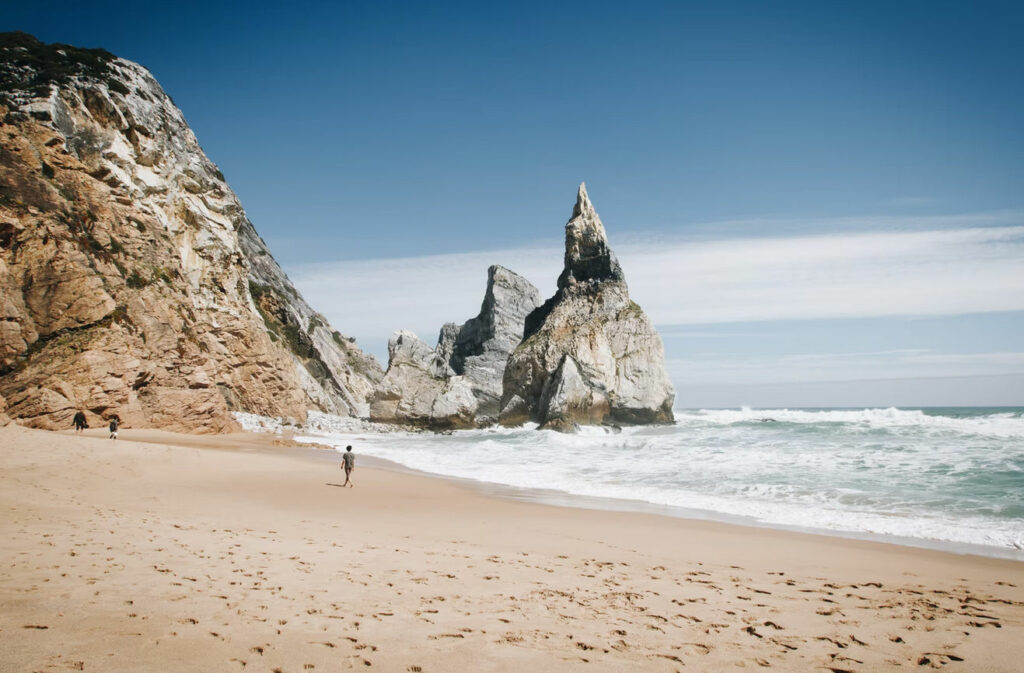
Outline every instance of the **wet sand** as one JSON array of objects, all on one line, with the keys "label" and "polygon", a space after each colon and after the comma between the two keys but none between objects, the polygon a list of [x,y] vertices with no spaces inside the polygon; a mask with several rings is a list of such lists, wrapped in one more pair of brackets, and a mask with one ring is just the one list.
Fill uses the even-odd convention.
[{"label": "wet sand", "polygon": [[526,671],[718,671],[737,667],[789,671],[881,671],[886,670],[1019,671],[1024,639],[1024,563],[868,542],[634,513],[597,511],[498,499],[456,482],[357,466],[354,488],[344,489],[336,455],[278,445],[267,435],[199,437],[126,429],[115,442],[98,429],[80,435],[0,428],[0,670],[5,671]]}]

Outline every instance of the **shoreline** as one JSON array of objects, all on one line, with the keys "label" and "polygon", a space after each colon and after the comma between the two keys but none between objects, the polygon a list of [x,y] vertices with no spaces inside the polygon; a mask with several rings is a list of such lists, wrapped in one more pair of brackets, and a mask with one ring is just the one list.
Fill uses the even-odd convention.
[{"label": "shoreline", "polygon": [[[483,495],[515,501],[538,503],[557,506],[605,511],[640,513],[689,520],[705,521],[729,525],[851,540],[856,540],[950,553],[1024,562],[1024,549],[1013,549],[1006,547],[936,539],[894,535],[864,531],[843,530],[767,522],[750,517],[722,512],[654,503],[643,500],[579,494],[556,489],[523,487],[507,484],[418,469],[392,460],[360,453],[360,461],[372,460],[371,465],[381,469],[446,480],[465,485],[476,490]],[[290,441],[322,445],[329,436],[292,432]],[[339,452],[338,447],[331,447],[332,451]]]},{"label": "shoreline", "polygon": [[[442,482],[472,496],[527,507],[553,508],[559,510],[601,513],[676,521],[701,527],[729,529],[735,535],[762,533],[795,539],[820,539],[823,544],[891,548],[895,550],[1015,564],[1024,574],[1024,559],[976,552],[970,548],[982,546],[957,543],[947,543],[965,549],[948,549],[942,540],[935,546],[902,543],[895,536],[844,534],[826,529],[804,529],[794,526],[770,525],[721,514],[722,517],[681,515],[676,512],[703,512],[642,501],[582,495],[548,489],[526,488],[419,470],[388,459],[359,453],[359,470],[400,475],[424,482]],[[223,435],[195,435],[150,429],[122,430],[120,441],[222,452],[257,454],[324,465],[338,466],[340,450],[332,445],[302,440],[315,437],[293,432],[278,434],[245,431]],[[74,431],[51,431],[34,431],[73,437]],[[94,436],[104,440],[107,433],[105,429],[97,429]]]},{"label": "shoreline", "polygon": [[[801,536],[821,537],[838,541],[855,541],[956,555],[1024,563],[1024,550],[932,539],[895,536],[868,532],[846,531],[768,523],[737,515],[619,498],[577,494],[553,489],[523,487],[421,470],[389,459],[357,452],[361,468],[404,474],[427,480],[439,480],[460,486],[485,498],[496,498],[504,501],[592,511],[642,515],[791,534]],[[271,431],[261,432],[246,431],[224,435],[195,435],[142,429],[134,431],[143,443],[162,443],[215,450],[273,452],[300,449],[295,453],[285,453],[294,457],[334,463],[341,449],[321,441],[328,437],[304,433],[290,428],[279,433]],[[225,448],[219,438],[227,438],[238,447]],[[71,434],[70,430],[58,434]]]},{"label": "shoreline", "polygon": [[[659,504],[637,499],[629,500],[611,497],[583,495],[552,489],[523,487],[421,470],[392,460],[357,452],[360,466],[430,479],[437,479],[463,486],[485,497],[498,498],[509,501],[597,511],[641,514],[755,529],[897,546],[958,555],[997,559],[1024,563],[1024,550],[943,540],[899,536],[868,532],[847,531],[762,522],[752,518],[709,510],[703,510]],[[258,432],[248,431],[226,435],[184,435],[165,433],[172,437],[238,437],[269,438],[267,447],[262,445],[263,439],[237,440],[244,444],[252,443],[258,446],[257,450],[271,450],[277,448],[305,448],[310,456],[322,461],[330,458],[323,452],[340,453],[340,449],[322,441],[329,437],[306,433],[289,428],[279,434],[273,431]],[[185,439],[171,439],[180,445],[217,447],[215,438],[207,442]]]},{"label": "shoreline", "polygon": [[924,665],[962,671],[1015,671],[1012,643],[1024,637],[1024,566],[1018,561],[642,513],[604,511],[506,499],[448,479],[357,465],[354,489],[340,489],[337,454],[264,435],[193,436],[127,429],[115,443],[101,431],[85,436],[8,427],[0,429],[0,531],[9,541],[0,555],[0,656],[15,670],[244,670],[321,671],[373,665],[388,670],[576,670],[585,662],[592,670],[674,671],[688,664],[703,670],[771,666],[779,670],[893,670]]},{"label": "shoreline", "polygon": [[641,500],[629,500],[610,497],[584,495],[551,489],[527,488],[498,483],[418,470],[387,459],[360,454],[361,461],[372,460],[368,467],[444,480],[462,484],[486,497],[493,497],[513,501],[587,510],[641,514],[693,521],[700,521],[744,528],[752,528],[837,539],[876,543],[951,554],[1014,561],[1024,563],[1024,550],[932,539],[895,536],[868,532],[846,531],[762,522],[752,518],[712,511],[662,505]]}]

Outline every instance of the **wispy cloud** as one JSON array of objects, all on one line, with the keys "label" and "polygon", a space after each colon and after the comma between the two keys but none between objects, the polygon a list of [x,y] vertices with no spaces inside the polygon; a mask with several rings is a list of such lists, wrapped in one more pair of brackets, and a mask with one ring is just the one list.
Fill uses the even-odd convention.
[{"label": "wispy cloud", "polygon": [[335,327],[360,339],[385,339],[396,329],[410,329],[429,342],[445,322],[462,322],[479,311],[485,288],[488,266],[498,263],[525,276],[540,287],[544,295],[553,292],[562,263],[562,251],[556,248],[535,248],[403,258],[328,262],[288,269],[293,281],[310,303],[324,313]]},{"label": "wispy cloud", "polygon": [[[676,233],[645,231],[612,232],[615,246],[639,244],[676,244],[688,241],[775,238],[847,234],[888,233],[903,231],[931,231],[993,227],[1021,226],[1024,222],[1024,211],[1011,209],[971,213],[958,213],[938,215],[917,215],[911,214],[831,217],[810,219],[806,218],[768,217],[724,220],[687,224]],[[882,207],[892,207],[894,203],[884,203]]]},{"label": "wispy cloud", "polygon": [[681,326],[659,326],[658,331],[663,340],[670,339],[735,339],[762,338],[769,333],[762,331],[747,331],[743,332],[731,331],[721,331],[694,329]]},{"label": "wispy cloud", "polygon": [[894,349],[896,350],[856,353],[798,354],[767,357],[749,356],[670,358],[667,362],[670,377],[675,381],[682,381],[689,385],[750,385],[774,383],[907,379],[933,377],[989,376],[1024,372],[1024,352],[956,353],[942,353],[919,349]]},{"label": "wispy cloud", "polygon": [[[881,218],[893,230],[878,231],[876,220],[862,222],[868,233],[849,232],[779,236],[749,236],[719,240],[647,240],[637,237],[623,245],[611,240],[622,262],[633,295],[657,325],[694,325],[745,321],[915,315],[953,315],[983,312],[1024,310],[1024,217],[1009,226],[1004,213],[995,227],[991,216],[982,214],[975,219],[989,226],[923,229],[913,228],[918,218]],[[338,328],[361,339],[381,340],[398,328],[409,328],[431,341],[444,321],[462,321],[478,312],[489,264],[498,263],[523,274],[549,296],[561,266],[562,250],[556,246],[406,258],[347,261],[307,265],[288,269],[299,289]],[[971,221],[970,216],[954,216],[957,223]]]},{"label": "wispy cloud", "polygon": [[908,207],[928,206],[937,203],[938,199],[932,197],[920,196],[904,196],[890,199],[883,204],[887,206]]},{"label": "wispy cloud", "polygon": [[947,315],[1024,309],[1024,227],[985,227],[972,229],[736,239],[669,246],[627,248],[620,253],[634,295],[658,324],[688,324],[744,321],[911,315]]}]

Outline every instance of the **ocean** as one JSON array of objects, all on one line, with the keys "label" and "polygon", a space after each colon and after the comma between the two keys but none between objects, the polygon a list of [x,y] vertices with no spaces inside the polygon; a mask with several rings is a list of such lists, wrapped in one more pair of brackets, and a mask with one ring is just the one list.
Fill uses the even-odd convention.
[{"label": "ocean", "polygon": [[586,506],[657,511],[668,514],[887,541],[1024,560],[1024,408],[765,409],[677,410],[675,426],[586,428],[573,435],[540,430],[530,427],[458,431],[449,434],[352,432],[333,425],[322,416],[307,439],[340,447],[353,443],[358,454],[381,458],[419,471],[521,489],[556,500],[576,496]]}]

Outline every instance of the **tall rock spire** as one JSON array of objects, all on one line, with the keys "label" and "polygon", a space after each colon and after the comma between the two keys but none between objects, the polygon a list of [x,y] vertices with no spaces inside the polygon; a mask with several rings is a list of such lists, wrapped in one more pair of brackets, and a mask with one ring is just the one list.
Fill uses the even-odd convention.
[{"label": "tall rock spire", "polygon": [[565,249],[564,268],[558,279],[558,288],[562,289],[578,283],[607,280],[624,281],[624,276],[618,261],[608,244],[604,227],[587,194],[585,183],[581,183],[578,192],[572,215],[565,227]]},{"label": "tall rock spire", "polygon": [[586,188],[585,182],[581,182],[578,189],[577,198],[573,211],[572,219],[582,216],[597,218],[597,214],[589,198]]},{"label": "tall rock spire", "polygon": [[608,243],[604,228],[588,196],[585,186],[581,183],[571,219],[566,225],[565,267],[559,277],[557,293],[527,316],[523,340],[510,355],[504,374],[499,422],[511,426],[530,420],[555,430],[570,430],[581,424],[620,423],[631,424],[672,422],[673,389],[666,372],[662,342],[646,315],[630,298],[621,268]]}]

